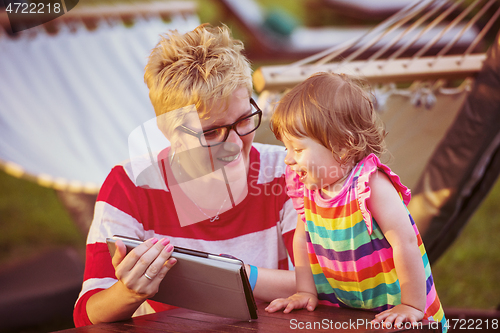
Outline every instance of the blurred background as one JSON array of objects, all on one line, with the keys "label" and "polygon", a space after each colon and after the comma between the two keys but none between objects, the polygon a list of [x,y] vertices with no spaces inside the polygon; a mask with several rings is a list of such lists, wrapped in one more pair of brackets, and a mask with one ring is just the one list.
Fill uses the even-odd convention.
[{"label": "blurred background", "polygon": [[[68,250],[71,263],[77,266],[74,271],[77,277],[80,271],[79,263],[84,261],[85,236],[85,222],[77,221],[78,207],[90,207],[95,199],[91,194],[71,208],[67,202],[72,200],[59,191],[39,184],[28,177],[14,177],[12,170],[7,174],[5,164],[0,171],[0,259],[1,271],[5,272],[19,264],[60,249]],[[445,308],[461,308],[481,310],[495,310],[500,304],[500,247],[496,241],[500,232],[500,182],[496,179],[490,183],[491,189],[449,247],[431,264],[439,296]],[[377,25],[394,12],[373,11],[371,15],[364,15],[356,10],[350,11],[329,5],[327,0],[253,0],[261,9],[270,15],[268,24],[277,24],[281,34],[286,35],[298,27],[341,27],[354,30]],[[192,1],[196,4],[196,15],[201,23],[207,22],[216,25],[223,23],[230,27],[234,35],[245,43],[254,71],[263,66],[290,64],[309,55],[304,50],[280,54],[258,36],[238,17],[225,6],[223,1],[209,0]],[[73,327],[68,309],[44,322],[39,322],[23,327],[9,328],[5,332],[47,332]],[[81,0],[77,6],[137,3],[132,1],[102,0]],[[498,31],[498,24],[495,24],[485,38],[485,42],[480,45],[483,52],[492,44]],[[25,271],[21,274],[37,275],[35,264]],[[464,1],[462,9],[473,1]],[[133,29],[133,22],[124,24]],[[44,261],[55,257],[47,256]]]}]

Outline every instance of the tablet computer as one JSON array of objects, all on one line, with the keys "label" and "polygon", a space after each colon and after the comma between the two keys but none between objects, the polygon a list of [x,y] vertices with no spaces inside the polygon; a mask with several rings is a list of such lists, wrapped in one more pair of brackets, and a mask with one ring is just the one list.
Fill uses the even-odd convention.
[{"label": "tablet computer", "polygon": [[[174,250],[171,256],[177,259],[177,263],[172,267],[160,284],[158,293],[151,299],[167,304],[202,312],[243,320],[257,319],[257,308],[242,260],[174,246]],[[114,236],[106,239],[109,251],[112,257],[116,249],[114,243],[121,239],[127,248],[127,253],[144,241],[122,236]]]}]

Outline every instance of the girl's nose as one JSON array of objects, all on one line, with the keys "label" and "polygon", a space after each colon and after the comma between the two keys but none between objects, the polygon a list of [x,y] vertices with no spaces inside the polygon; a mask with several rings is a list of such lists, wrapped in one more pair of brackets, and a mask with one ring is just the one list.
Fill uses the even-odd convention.
[{"label": "girl's nose", "polygon": [[287,153],[287,154],[284,161],[286,165],[291,165],[295,164],[295,160],[293,158],[290,153]]}]

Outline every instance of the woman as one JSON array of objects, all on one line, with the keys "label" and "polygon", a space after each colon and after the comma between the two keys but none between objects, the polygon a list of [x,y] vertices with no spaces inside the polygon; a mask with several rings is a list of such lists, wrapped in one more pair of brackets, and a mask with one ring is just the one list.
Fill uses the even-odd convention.
[{"label": "woman", "polygon": [[[156,186],[149,181],[150,177],[134,176],[134,160],[113,168],[102,187],[97,200],[94,218],[87,241],[87,263],[82,291],[75,307],[74,316],[76,326],[121,320],[137,315],[165,309],[165,305],[147,300],[155,294],[161,281],[176,261],[170,257],[174,245],[214,253],[230,254],[244,261],[250,281],[255,282],[254,296],[267,301],[290,294],[294,290],[295,280],[293,272],[288,271],[288,255],[292,258],[292,240],[297,216],[285,190],[283,148],[253,143],[254,132],[260,124],[261,113],[254,101],[250,99],[252,89],[250,64],[242,54],[243,46],[239,41],[233,40],[227,28],[214,28],[202,26],[184,35],[169,31],[152,51],[145,72],[145,79],[157,117],[158,127],[172,144],[157,155],[155,168],[159,171],[164,186]],[[147,241],[126,256],[123,243],[117,242],[117,251],[112,259],[108,253],[106,237],[121,235],[142,239]]]}]

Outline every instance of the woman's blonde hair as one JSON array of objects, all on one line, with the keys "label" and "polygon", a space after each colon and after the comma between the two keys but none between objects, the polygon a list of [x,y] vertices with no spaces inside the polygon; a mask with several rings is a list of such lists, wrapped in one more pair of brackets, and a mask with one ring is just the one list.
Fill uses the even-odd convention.
[{"label": "woman's blonde hair", "polygon": [[193,104],[203,118],[207,115],[204,113],[211,102],[222,99],[228,100],[229,96],[237,89],[241,87],[246,87],[250,94],[252,90],[251,71],[250,65],[243,53],[243,44],[239,41],[232,38],[229,29],[225,26],[214,28],[204,24],[189,32],[184,34],[174,31],[170,31],[161,36],[160,41],[152,51],[145,69],[144,79],[149,89],[149,95],[157,117],[172,110],[176,110]]},{"label": "woman's blonde hair", "polygon": [[[355,163],[371,153],[380,156],[385,150],[384,138],[386,133],[374,109],[370,94],[364,88],[360,81],[356,81],[344,74],[318,73],[313,75],[284,95],[278,104],[271,120],[271,128],[277,139],[281,140],[283,135],[290,135],[296,137],[309,137],[315,140],[333,152],[333,156],[342,164]],[[345,153],[341,157],[341,152]]]}]

